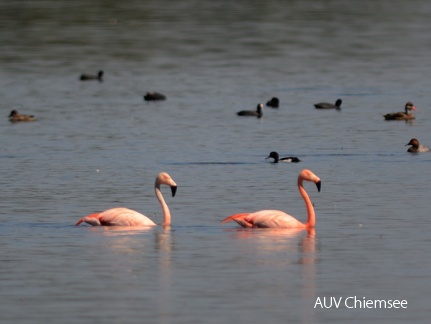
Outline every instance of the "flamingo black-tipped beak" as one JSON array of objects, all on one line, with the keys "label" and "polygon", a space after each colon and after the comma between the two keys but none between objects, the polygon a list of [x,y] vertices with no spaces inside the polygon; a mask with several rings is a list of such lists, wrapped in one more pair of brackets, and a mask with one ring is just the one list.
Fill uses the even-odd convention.
[{"label": "flamingo black-tipped beak", "polygon": [[320,179],[317,183],[316,181],[316,185],[317,187],[319,193],[321,189],[321,182]]},{"label": "flamingo black-tipped beak", "polygon": [[177,186],[171,186],[172,197],[176,197],[175,196],[177,190]]}]

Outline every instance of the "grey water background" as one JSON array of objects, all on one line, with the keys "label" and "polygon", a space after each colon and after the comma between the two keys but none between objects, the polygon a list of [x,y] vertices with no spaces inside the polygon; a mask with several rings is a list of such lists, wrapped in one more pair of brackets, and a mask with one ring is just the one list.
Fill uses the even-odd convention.
[{"label": "grey water background", "polygon": [[[2,198],[0,202],[0,322],[13,323],[361,323],[428,323],[430,314],[430,170],[431,154],[408,155],[405,144],[414,136],[423,144],[431,145],[430,60],[431,4],[427,1],[221,1],[1,1],[0,5],[0,68],[2,149],[0,153]],[[316,232],[242,229],[233,223],[219,224],[223,218],[234,213],[279,208],[305,222],[306,212],[295,182],[300,169],[309,168],[323,180],[320,194],[312,184],[304,184],[316,208]],[[154,178],[159,171],[167,171],[179,185],[176,197],[163,190],[173,216],[173,226],[144,229],[74,227],[75,222],[86,214],[122,205],[142,212],[161,224],[161,211],[153,192]],[[317,298],[348,297],[408,301],[407,309],[314,308]],[[265,108],[263,119],[236,117],[236,110],[251,109],[275,95],[281,99],[279,110]],[[409,99],[418,108],[415,122],[384,122],[382,114],[401,110]],[[264,159],[273,150],[302,159],[299,164],[272,164]],[[12,109],[38,117],[37,123],[10,124],[6,117]],[[343,100],[342,111],[315,111],[313,102]],[[105,71],[104,82],[79,82],[79,73]],[[154,90],[167,94],[167,102],[143,102],[143,93]]]}]

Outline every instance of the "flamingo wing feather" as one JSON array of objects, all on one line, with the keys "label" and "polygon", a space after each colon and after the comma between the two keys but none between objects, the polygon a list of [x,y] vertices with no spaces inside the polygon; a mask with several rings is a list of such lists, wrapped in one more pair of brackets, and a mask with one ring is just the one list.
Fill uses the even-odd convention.
[{"label": "flamingo wing feather", "polygon": [[251,214],[249,213],[243,213],[239,214],[235,214],[228,217],[221,221],[221,223],[226,223],[232,221],[232,220],[236,222],[240,225],[244,227],[253,227],[253,224],[249,222],[250,221],[246,218]]},{"label": "flamingo wing feather", "polygon": [[112,208],[101,213],[91,214],[79,220],[75,225],[78,225],[84,222],[94,226],[147,226],[156,225],[152,220],[145,216],[135,211],[131,210],[127,208]]},{"label": "flamingo wing feather", "polygon": [[251,213],[241,213],[232,215],[224,219],[221,223],[226,223],[233,220],[243,227],[275,228],[293,228],[304,227],[305,225],[300,222],[293,217],[281,211],[277,210],[264,210]]},{"label": "flamingo wing feather", "polygon": [[86,216],[80,219],[75,225],[77,226],[83,222],[85,222],[94,226],[99,226],[101,225],[99,219],[99,217],[100,213],[95,213]]},{"label": "flamingo wing feather", "polygon": [[153,221],[144,215],[137,212],[133,210],[126,208],[114,208],[107,210],[100,214],[100,223],[105,226],[140,226],[157,225]]},{"label": "flamingo wing feather", "polygon": [[305,227],[305,225],[293,217],[289,215],[282,211],[276,210],[263,210],[250,214],[249,219],[253,223],[253,227],[266,228],[300,228]]}]

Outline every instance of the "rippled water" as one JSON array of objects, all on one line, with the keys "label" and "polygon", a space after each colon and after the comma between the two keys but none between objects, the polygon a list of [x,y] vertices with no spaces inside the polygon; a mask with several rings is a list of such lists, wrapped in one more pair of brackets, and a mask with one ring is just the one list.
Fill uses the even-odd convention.
[{"label": "rippled water", "polygon": [[[404,145],[413,137],[431,146],[429,35],[431,5],[425,1],[364,1],[354,5],[341,1],[271,1],[227,2],[109,1],[101,3],[39,0],[0,3],[0,37],[4,45],[0,55],[0,86],[2,90],[0,129],[3,145],[0,153],[2,196],[0,203],[1,289],[0,315],[5,322],[30,323],[62,322],[147,323],[329,323],[364,322],[383,323],[428,322],[430,299],[429,222],[429,154],[409,155]],[[312,184],[305,185],[315,206],[318,223],[314,232],[283,230],[252,230],[218,222],[232,213],[279,208],[305,221],[305,209],[295,184],[300,169],[310,168],[323,180],[320,194]],[[153,193],[154,178],[159,171],[168,171],[179,186],[175,199],[164,192],[173,216],[172,228],[112,228],[74,227],[77,220],[86,214],[122,205],[142,212],[160,224],[162,214]],[[407,309],[323,308],[316,306],[317,298],[352,298],[375,300],[407,300]],[[382,114],[401,110],[409,99],[418,108],[415,122],[384,122]],[[265,108],[263,119],[236,117],[236,110],[251,109],[275,96],[281,99],[280,109]],[[264,159],[271,150],[302,158],[299,164],[272,164]],[[6,117],[12,109],[37,116],[37,123],[10,124]],[[313,103],[343,98],[342,111],[314,110]],[[80,72],[95,72],[105,70],[104,82],[79,82]],[[154,89],[168,95],[165,102],[143,102],[143,94]]]}]

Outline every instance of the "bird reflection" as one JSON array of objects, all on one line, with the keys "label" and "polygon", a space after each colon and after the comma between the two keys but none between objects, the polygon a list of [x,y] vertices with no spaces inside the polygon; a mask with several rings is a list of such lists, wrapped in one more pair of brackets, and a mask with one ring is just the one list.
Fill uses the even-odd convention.
[{"label": "bird reflection", "polygon": [[298,244],[300,252],[302,252],[302,255],[299,261],[302,264],[313,264],[316,260],[316,254],[315,256],[316,248],[316,237],[315,228],[312,228],[307,231],[307,235],[302,237]]},{"label": "bird reflection", "polygon": [[241,238],[258,238],[264,240],[268,240],[272,242],[275,240],[288,240],[289,242],[297,237],[305,235],[304,233],[307,233],[307,237],[315,237],[315,228],[306,229],[300,228],[246,228],[236,227],[234,228],[227,228],[223,230],[226,232],[230,232],[234,233],[236,237]]},{"label": "bird reflection", "polygon": [[171,227],[169,226],[158,227],[150,226],[129,226],[125,227],[117,226],[106,226],[102,227],[88,227],[88,229],[97,232],[101,231],[105,236],[114,237],[118,237],[118,239],[110,241],[109,247],[113,252],[124,253],[138,253],[142,254],[143,249],[143,245],[145,246],[149,245],[151,236],[147,235],[152,232],[154,235],[154,244],[155,250],[166,253],[170,253],[172,249],[171,234]]},{"label": "bird reflection", "polygon": [[153,226],[129,226],[125,227],[119,226],[106,226],[102,227],[88,227],[89,231],[90,230],[98,231],[101,230],[105,236],[126,236],[142,234],[148,232],[152,231],[154,228]]},{"label": "bird reflection", "polygon": [[159,289],[156,296],[158,305],[164,305],[165,311],[170,312],[170,308],[172,304],[172,284],[171,253],[173,249],[172,236],[172,231],[170,226],[162,226],[158,227],[152,226],[130,226],[126,227],[116,226],[105,226],[101,227],[88,227],[88,229],[97,233],[107,236],[108,238],[104,243],[104,247],[115,256],[116,265],[120,267],[124,270],[129,266],[129,271],[136,271],[144,275],[147,265],[151,264],[158,267],[157,273],[153,279],[157,281]]},{"label": "bird reflection", "polygon": [[251,240],[250,245],[253,245],[252,251],[258,255],[258,262],[264,261],[267,264],[272,267],[280,266],[287,269],[289,264],[295,268],[295,264],[299,265],[300,269],[300,276],[297,281],[300,282],[300,293],[305,303],[302,309],[306,322],[315,322],[315,315],[313,311],[313,303],[316,298],[316,282],[315,275],[318,258],[318,251],[316,247],[317,238],[315,228],[305,229],[256,228],[231,228],[224,230],[232,233],[236,238],[240,239]]},{"label": "bird reflection", "polygon": [[[242,239],[251,239],[258,242],[254,247],[257,252],[264,252],[272,253],[282,251],[287,251],[294,252],[299,251],[299,256],[297,262],[301,264],[313,264],[316,260],[316,233],[315,228],[305,229],[292,228],[288,229],[280,228],[231,228],[229,229],[225,229],[226,232],[232,232],[235,237]],[[285,262],[290,260],[275,260],[278,262]]]}]

